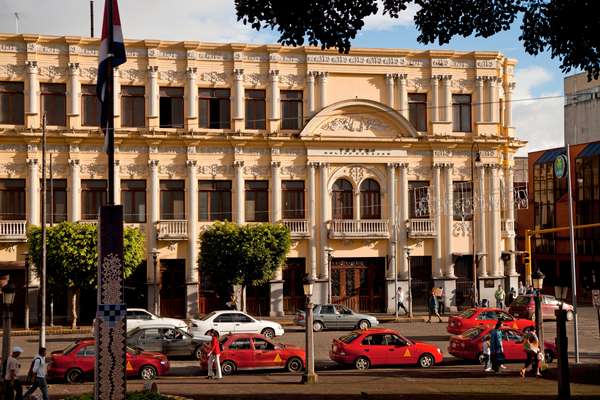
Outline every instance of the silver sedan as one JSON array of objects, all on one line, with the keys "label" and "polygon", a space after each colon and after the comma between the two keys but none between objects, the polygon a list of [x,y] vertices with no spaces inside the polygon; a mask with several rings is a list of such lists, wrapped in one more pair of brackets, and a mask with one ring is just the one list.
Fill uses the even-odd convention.
[{"label": "silver sedan", "polygon": [[[365,314],[360,314],[343,305],[337,304],[316,304],[313,309],[313,331],[319,331],[326,329],[346,329],[350,330],[355,329],[366,329],[370,327],[376,327],[380,322],[373,316]],[[305,326],[305,311],[297,311],[295,319],[295,323],[301,326]]]}]

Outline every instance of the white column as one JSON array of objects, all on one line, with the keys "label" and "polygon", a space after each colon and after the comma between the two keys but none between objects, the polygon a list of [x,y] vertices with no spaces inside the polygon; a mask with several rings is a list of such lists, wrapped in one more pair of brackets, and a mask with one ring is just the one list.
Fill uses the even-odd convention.
[{"label": "white column", "polygon": [[395,78],[394,74],[385,74],[386,92],[386,103],[389,107],[393,108],[394,102],[394,78]]},{"label": "white column", "polygon": [[[507,251],[514,252],[515,248],[515,242],[514,223],[515,219],[514,206],[514,183],[513,166],[507,166],[504,170],[505,191],[506,213],[506,219],[511,221],[513,232],[507,237]],[[511,252],[510,260],[508,264],[508,269],[504,274],[511,276],[517,275],[516,270],[515,255]]]},{"label": "white column", "polygon": [[186,294],[187,304],[186,308],[188,317],[195,316],[198,312],[198,286],[199,278],[198,255],[198,191],[197,164],[197,160],[187,160],[187,195],[186,208],[188,235],[186,266]]},{"label": "white column", "polygon": [[148,208],[148,215],[146,227],[146,244],[147,280],[149,284],[148,291],[148,302],[149,308],[153,308],[153,304],[160,304],[159,301],[154,302],[155,296],[159,297],[160,293],[154,293],[154,279],[160,284],[160,263],[157,263],[156,270],[154,268],[154,262],[152,254],[152,250],[158,248],[157,238],[156,225],[160,217],[160,210],[159,206],[160,198],[160,183],[158,173],[159,160],[149,160],[149,179],[147,191],[147,198],[149,203]]},{"label": "white column", "polygon": [[395,197],[396,191],[396,181],[395,183],[396,165],[393,163],[388,163],[386,168],[387,172],[387,186],[386,190],[387,196],[387,211],[389,223],[392,230],[392,234],[388,243],[388,256],[391,262],[388,267],[387,274],[387,279],[392,279],[396,278],[393,273],[395,264],[397,264],[396,256],[397,226],[398,220],[396,214],[396,201]]},{"label": "white column", "polygon": [[491,199],[490,211],[490,224],[489,228],[490,234],[490,242],[488,248],[490,264],[489,267],[493,276],[503,276],[503,272],[501,267],[499,250],[500,230],[500,221],[498,173],[498,169],[496,165],[492,165],[490,168],[488,188],[490,192],[487,197]]},{"label": "white column", "polygon": [[241,225],[245,222],[245,196],[244,169],[244,161],[234,161],[235,177],[235,214],[233,219],[237,223]]},{"label": "white column", "polygon": [[453,208],[454,201],[453,196],[453,182],[452,178],[453,168],[453,164],[446,164],[445,171],[445,181],[446,191],[445,205],[444,207],[446,216],[444,233],[445,247],[445,266],[444,277],[453,278],[455,277],[454,270],[452,242],[453,216],[454,209]]},{"label": "white column", "polygon": [[361,219],[361,202],[360,189],[358,185],[354,187],[353,194],[354,198],[353,199],[353,219],[357,220]]},{"label": "white column", "polygon": [[198,98],[198,91],[196,81],[196,77],[197,67],[188,67],[186,73],[185,97],[186,101],[186,115],[188,119],[192,119],[197,118],[198,108],[197,100]]},{"label": "white column", "polygon": [[494,101],[494,94],[495,78],[491,77],[488,77],[486,81],[487,83],[487,88],[488,90],[487,95],[488,95],[487,99],[488,121],[489,122],[495,122],[494,118],[495,114],[495,109],[496,105]]},{"label": "white column", "polygon": [[409,118],[408,98],[407,87],[407,74],[398,74],[398,84],[399,102],[399,106],[400,112],[403,117],[407,119]]},{"label": "white column", "polygon": [[68,203],[70,211],[69,215],[69,219],[72,223],[81,220],[81,190],[80,167],[80,160],[76,159],[69,159],[71,183],[70,181],[70,198]]},{"label": "white column", "polygon": [[320,201],[321,205],[320,216],[320,246],[321,268],[320,278],[328,279],[328,256],[325,250],[328,246],[328,237],[327,222],[329,218],[328,207],[330,200],[328,187],[327,183],[328,179],[328,165],[325,163],[320,163]]},{"label": "white column", "polygon": [[244,75],[244,69],[234,69],[234,91],[235,105],[234,109],[233,118],[239,120],[244,119],[244,95],[245,97],[244,88],[244,81],[243,83]]},{"label": "white column", "polygon": [[272,161],[271,164],[271,195],[272,203],[271,222],[276,223],[282,219],[282,201],[281,196],[282,192],[281,187],[281,178],[280,174],[281,168],[281,162],[277,161]]},{"label": "white column", "polygon": [[444,101],[443,114],[442,112],[444,122],[452,122],[452,100],[451,85],[452,75],[445,75],[442,80],[443,84],[444,97]]},{"label": "white column", "polygon": [[308,116],[311,117],[313,116],[316,110],[315,103],[315,72],[311,71],[307,73],[306,89],[307,93],[307,106]]},{"label": "white column", "polygon": [[[479,214],[477,236],[477,253],[486,254],[486,211],[486,204],[484,199],[486,198],[485,185],[485,169],[482,165],[477,167],[478,175],[478,193],[479,199],[477,208],[479,209]],[[479,277],[487,277],[487,272],[486,261],[488,257],[487,255],[481,257],[478,265],[479,271],[478,273]]]},{"label": "white column", "polygon": [[399,199],[398,232],[398,246],[397,251],[399,263],[398,268],[401,279],[408,279],[408,269],[409,265],[406,254],[405,247],[407,244],[407,222],[410,216],[409,209],[409,195],[410,197],[408,181],[408,163],[399,163],[399,185],[400,195]]},{"label": "white column", "polygon": [[499,90],[502,84],[502,79],[498,77],[493,78],[492,89],[493,103],[491,108],[492,110],[492,122],[496,123],[500,123],[500,103]]},{"label": "white column", "polygon": [[271,100],[270,109],[270,119],[275,120],[280,119],[279,106],[280,101],[279,80],[279,70],[271,70],[269,74],[270,76],[270,91],[271,97],[270,102]]},{"label": "white column", "polygon": [[433,169],[434,203],[434,223],[436,235],[433,241],[434,249],[433,253],[432,272],[433,278],[438,278],[442,277],[442,263],[443,259],[442,254],[442,247],[443,243],[441,239],[442,238],[441,225],[441,192],[440,169],[443,167],[439,164],[434,164]]},{"label": "white column", "polygon": [[114,73],[113,84],[114,116],[116,117],[120,116],[121,112],[121,103],[120,99],[121,93],[121,87],[120,72],[119,68],[115,68]]},{"label": "white column", "polygon": [[309,268],[312,279],[317,279],[317,257],[316,234],[317,233],[316,226],[316,190],[315,169],[318,165],[313,162],[308,162],[308,180],[307,184],[308,188],[308,205],[309,243]]},{"label": "white column", "polygon": [[320,72],[319,75],[319,108],[322,109],[326,107],[328,105],[327,100],[327,82],[328,72]]},{"label": "white column", "polygon": [[484,94],[484,77],[478,76],[476,79],[476,100],[477,104],[476,109],[476,123],[480,123],[485,121],[484,116],[484,105],[485,101]]},{"label": "white column", "polygon": [[439,93],[438,89],[439,81],[439,76],[432,76],[431,81],[431,122],[438,122],[440,113],[439,112]]},{"label": "white column", "polygon": [[115,204],[117,205],[121,204],[121,189],[120,168],[120,160],[115,160],[114,163],[114,190],[113,188],[114,198]]},{"label": "white column", "polygon": [[515,82],[511,82],[506,85],[505,90],[505,114],[504,121],[506,127],[512,127],[512,94],[515,87]]},{"label": "white column", "polygon": [[28,159],[27,164],[28,168],[27,172],[27,221],[28,225],[33,225],[40,226],[40,189],[39,166],[37,159]]},{"label": "white column", "polygon": [[159,97],[158,74],[158,66],[149,66],[148,69],[147,92],[147,118],[159,118]]},{"label": "white column", "polygon": [[40,93],[39,80],[39,70],[37,65],[37,61],[26,61],[26,69],[27,75],[25,91],[28,100],[26,104],[26,114],[34,115],[39,113],[38,102]]},{"label": "white column", "polygon": [[68,93],[67,93],[69,101],[68,102],[68,115],[79,115],[81,111],[80,100],[80,79],[79,81],[80,72],[79,63],[68,63],[68,74],[69,78],[68,83]]}]

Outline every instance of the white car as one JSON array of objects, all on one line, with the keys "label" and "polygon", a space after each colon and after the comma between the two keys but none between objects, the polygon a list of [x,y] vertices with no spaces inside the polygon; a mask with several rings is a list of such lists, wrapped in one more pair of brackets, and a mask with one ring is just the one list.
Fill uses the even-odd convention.
[{"label": "white car", "polygon": [[138,308],[127,308],[127,330],[129,331],[137,327],[141,326],[161,324],[172,325],[181,329],[187,332],[189,328],[186,322],[179,319],[160,317],[144,309]]},{"label": "white car", "polygon": [[278,323],[266,320],[258,320],[243,312],[228,310],[224,311],[215,311],[210,313],[199,319],[192,319],[190,329],[192,334],[197,335],[207,335],[213,331],[217,331],[219,335],[243,333],[258,333],[270,338],[284,335],[284,328]]}]

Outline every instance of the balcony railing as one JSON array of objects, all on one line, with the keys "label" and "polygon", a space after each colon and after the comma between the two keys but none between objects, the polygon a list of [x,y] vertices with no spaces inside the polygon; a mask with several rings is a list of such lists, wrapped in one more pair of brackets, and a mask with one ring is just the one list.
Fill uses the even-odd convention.
[{"label": "balcony railing", "polygon": [[515,231],[514,220],[510,220],[509,219],[501,221],[501,226],[502,236],[505,237],[510,237],[515,236]]},{"label": "balcony railing", "polygon": [[187,220],[162,220],[157,222],[156,226],[157,230],[158,239],[163,240],[186,240],[188,237]]},{"label": "balcony railing", "polygon": [[333,239],[358,238],[389,238],[390,234],[389,229],[389,224],[388,220],[372,219],[374,220],[331,220],[329,224],[329,237]]},{"label": "balcony railing", "polygon": [[308,225],[308,221],[306,220],[285,219],[280,222],[290,230],[291,237],[296,238],[305,237],[309,237]]},{"label": "balcony railing", "polygon": [[27,222],[24,220],[7,220],[3,221],[0,221],[0,241],[5,242],[26,241],[27,237]]},{"label": "balcony railing", "polygon": [[413,238],[422,237],[432,237],[436,235],[435,225],[433,219],[410,219],[409,228],[409,237]]}]

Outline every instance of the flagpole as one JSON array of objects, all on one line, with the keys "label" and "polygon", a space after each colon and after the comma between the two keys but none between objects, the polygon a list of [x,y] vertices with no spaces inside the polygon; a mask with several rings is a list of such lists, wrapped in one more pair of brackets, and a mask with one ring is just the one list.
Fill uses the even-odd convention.
[{"label": "flagpole", "polygon": [[114,190],[114,105],[114,71],[113,67],[114,53],[114,36],[113,13],[113,0],[108,0],[108,51],[109,55],[107,61],[108,65],[107,69],[106,92],[105,100],[107,104],[107,123],[105,135],[107,135],[107,143],[108,171],[108,205],[115,205]]}]

